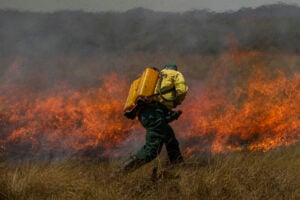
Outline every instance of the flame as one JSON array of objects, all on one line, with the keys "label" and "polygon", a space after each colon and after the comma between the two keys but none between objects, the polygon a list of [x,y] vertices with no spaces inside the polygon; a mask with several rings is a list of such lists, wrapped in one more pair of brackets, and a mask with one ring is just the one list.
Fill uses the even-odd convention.
[{"label": "flame", "polygon": [[[183,130],[187,134],[181,137],[191,138],[199,142],[189,147],[187,153],[198,151],[208,151],[211,153],[219,153],[228,151],[245,149],[267,151],[274,147],[294,144],[300,141],[300,107],[299,103],[300,97],[300,73],[295,73],[289,76],[281,71],[276,72],[273,76],[267,75],[261,63],[251,66],[251,74],[243,77],[242,81],[238,82],[240,77],[235,77],[236,84],[233,85],[226,79],[233,78],[232,74],[241,73],[240,69],[237,66],[232,72],[228,72],[228,68],[223,68],[216,74],[216,78],[206,88],[202,93],[193,97],[184,108],[188,114],[184,119],[184,123],[190,123],[189,130]],[[260,54],[251,52],[247,54],[244,52],[239,55],[234,55],[234,57],[239,56],[239,58],[234,60],[236,64],[251,58],[257,58]],[[218,73],[222,74],[222,78]],[[223,84],[220,88],[220,83]]]},{"label": "flame", "polygon": [[80,152],[91,149],[97,149],[101,151],[114,146],[124,139],[135,125],[130,121],[125,121],[122,114],[123,104],[123,100],[126,94],[118,85],[126,85],[125,80],[114,74],[103,79],[104,84],[99,88],[95,88],[84,91],[75,91],[60,85],[60,90],[48,91],[47,94],[39,94],[23,93],[12,87],[5,86],[0,89],[6,92],[6,99],[2,96],[2,104],[6,107],[2,109],[1,122],[2,128],[1,132],[0,145],[6,156],[20,155],[48,154],[49,152],[54,155],[61,154],[65,152],[71,153]]},{"label": "flame", "polygon": [[[239,151],[244,149],[267,151],[275,147],[289,145],[299,142],[300,136],[300,74],[281,71],[270,72],[263,58],[264,54],[260,52],[240,52],[235,50],[227,54],[221,55],[220,62],[211,74],[209,81],[195,80],[190,81],[190,90],[185,101],[180,108],[184,112],[182,116],[173,126],[185,153],[194,154],[198,152],[219,153],[230,151]],[[125,118],[122,111],[130,83],[126,76],[117,74],[107,74],[99,79],[103,82],[98,88],[76,89],[64,83],[57,84],[54,88],[41,92],[36,92],[24,87],[12,79],[16,76],[21,76],[20,61],[16,61],[8,68],[4,81],[0,85],[0,157],[7,158],[13,157],[40,156],[79,155],[96,157],[115,156],[112,152],[126,140],[130,139],[130,134],[138,129],[139,136],[135,135],[133,137],[143,137],[144,133],[137,121],[132,121]]]}]

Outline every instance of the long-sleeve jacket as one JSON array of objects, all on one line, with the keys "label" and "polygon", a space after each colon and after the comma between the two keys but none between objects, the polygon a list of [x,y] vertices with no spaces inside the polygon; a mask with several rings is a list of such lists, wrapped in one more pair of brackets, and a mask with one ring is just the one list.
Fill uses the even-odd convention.
[{"label": "long-sleeve jacket", "polygon": [[[163,97],[159,95],[154,98],[154,100],[159,102],[163,104],[169,108],[175,108],[176,106],[181,104],[181,103],[184,99],[188,90],[188,87],[186,83],[183,74],[178,71],[168,68],[166,68],[161,71],[162,76],[162,80],[160,84],[159,81],[156,87],[155,92],[157,95],[159,92],[159,86]],[[167,92],[165,94],[165,91],[169,91]]]}]

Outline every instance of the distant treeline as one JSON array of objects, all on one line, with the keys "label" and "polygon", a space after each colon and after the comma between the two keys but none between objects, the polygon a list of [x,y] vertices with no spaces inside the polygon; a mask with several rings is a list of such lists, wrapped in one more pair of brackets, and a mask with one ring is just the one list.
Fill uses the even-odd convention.
[{"label": "distant treeline", "polygon": [[126,12],[107,12],[91,13],[80,11],[62,11],[51,13],[43,13],[25,12],[10,10],[0,10],[0,54],[2,58],[9,56],[23,55],[31,57],[40,57],[60,55],[79,55],[83,57],[104,52],[159,52],[213,54],[224,52],[231,48],[238,47],[242,49],[267,50],[277,50],[292,53],[300,53],[300,6],[290,5],[280,3],[256,8],[244,8],[237,11],[218,13],[205,10],[195,10],[182,13],[164,12],[157,12],[141,8],[132,9]]}]

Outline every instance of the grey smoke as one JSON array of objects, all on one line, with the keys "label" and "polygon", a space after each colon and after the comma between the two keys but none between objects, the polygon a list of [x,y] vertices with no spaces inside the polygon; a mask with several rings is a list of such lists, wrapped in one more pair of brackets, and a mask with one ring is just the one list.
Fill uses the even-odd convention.
[{"label": "grey smoke", "polygon": [[[241,49],[270,51],[275,50],[286,53],[300,53],[300,29],[299,25],[300,13],[300,7],[283,4],[277,4],[251,9],[242,9],[235,12],[218,13],[205,10],[196,10],[182,13],[170,12],[157,12],[147,9],[139,8],[123,12],[109,12],[89,13],[81,11],[62,11],[51,13],[24,12],[9,10],[0,10],[0,84],[6,84],[8,80],[29,90],[36,90],[36,92],[44,92],[55,87],[57,82],[66,82],[76,90],[101,87],[102,81],[101,77],[111,73],[117,73],[131,80],[147,65],[159,67],[168,60],[178,61],[179,66],[183,65],[182,70],[190,79],[206,79],[211,67],[201,62],[201,56],[207,56],[213,60],[215,55],[229,51],[231,47],[230,37],[234,38]],[[119,147],[125,149],[127,153],[134,152],[142,144],[141,140],[135,141],[136,146],[132,146],[132,136]],[[9,68],[16,61],[18,74],[8,74]],[[200,87],[195,84],[190,87],[198,91]],[[52,151],[46,144],[44,152]],[[92,152],[83,152],[91,156]],[[100,153],[106,149],[100,149]],[[298,67],[297,62],[294,67]],[[118,153],[118,149],[114,150]]]}]

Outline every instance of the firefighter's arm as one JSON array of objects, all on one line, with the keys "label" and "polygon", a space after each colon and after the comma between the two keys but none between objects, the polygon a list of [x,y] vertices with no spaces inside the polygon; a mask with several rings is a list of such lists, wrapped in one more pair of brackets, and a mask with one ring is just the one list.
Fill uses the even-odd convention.
[{"label": "firefighter's arm", "polygon": [[176,92],[177,96],[176,101],[175,99],[175,104],[178,105],[182,104],[181,103],[184,99],[188,90],[188,87],[186,83],[183,75],[182,75],[179,71],[176,75],[174,82]]}]

